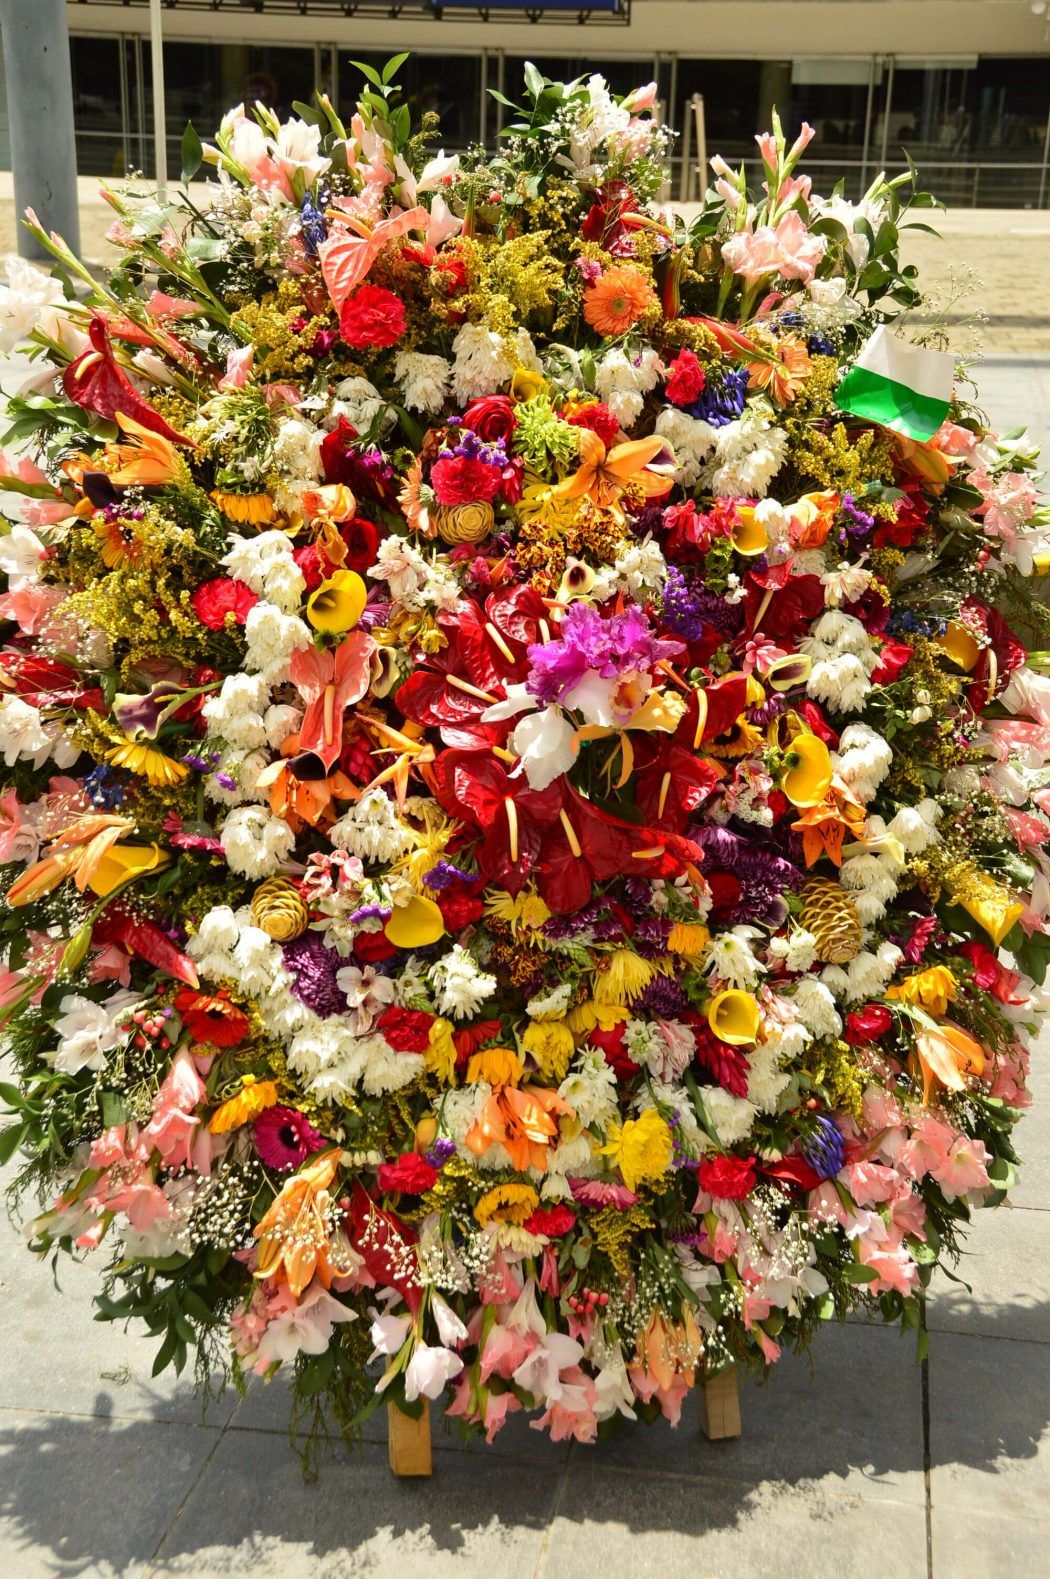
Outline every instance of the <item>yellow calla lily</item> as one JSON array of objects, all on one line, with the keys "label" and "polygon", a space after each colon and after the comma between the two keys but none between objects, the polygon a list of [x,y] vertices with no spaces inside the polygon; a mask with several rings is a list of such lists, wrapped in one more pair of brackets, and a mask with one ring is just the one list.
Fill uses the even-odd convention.
[{"label": "yellow calla lily", "polygon": [[100,897],[105,897],[121,884],[133,877],[160,870],[171,864],[171,856],[155,842],[147,846],[118,843],[109,848],[94,867],[87,885]]},{"label": "yellow calla lily", "polygon": [[355,571],[340,570],[336,572],[313,592],[307,602],[307,618],[314,629],[327,634],[341,634],[355,628],[365,607],[367,592],[364,581]]},{"label": "yellow calla lily", "polygon": [[737,520],[732,532],[732,543],[735,550],[743,556],[752,557],[764,553],[770,545],[764,526],[756,518],[754,506],[742,506],[737,509]]},{"label": "yellow calla lily", "polygon": [[438,905],[433,900],[417,894],[411,898],[406,905],[395,908],[384,929],[388,941],[396,947],[402,949],[422,948],[439,940],[445,933],[444,919]]},{"label": "yellow calla lily", "polygon": [[736,989],[727,989],[715,995],[708,1004],[707,1017],[712,1030],[719,1039],[732,1045],[750,1044],[756,1042],[760,1020],[759,1004],[752,994]]},{"label": "yellow calla lily", "polygon": [[959,899],[961,906],[987,933],[997,949],[1024,912],[1024,906],[1021,902],[1013,900],[1006,890],[996,885],[995,889],[969,899]]},{"label": "yellow calla lily", "polygon": [[541,373],[520,367],[513,376],[510,388],[510,394],[512,399],[518,402],[527,402],[544,391],[548,383]]},{"label": "yellow calla lily", "polygon": [[980,658],[981,648],[971,632],[961,622],[952,622],[937,640],[936,646],[952,662],[967,673],[972,672]]},{"label": "yellow calla lily", "polygon": [[791,743],[786,752],[780,781],[782,791],[793,805],[800,808],[812,807],[822,803],[831,785],[833,774],[830,754],[825,743],[814,734],[800,734]]}]

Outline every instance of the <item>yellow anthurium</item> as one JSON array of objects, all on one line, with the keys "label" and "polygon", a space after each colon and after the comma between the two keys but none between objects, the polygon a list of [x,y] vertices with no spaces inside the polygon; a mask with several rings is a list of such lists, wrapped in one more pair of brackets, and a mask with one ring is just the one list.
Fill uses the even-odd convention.
[{"label": "yellow anthurium", "polygon": [[434,901],[424,896],[416,895],[411,898],[406,905],[395,908],[384,929],[387,940],[397,948],[406,949],[422,948],[439,940],[445,933],[445,924],[440,908]]},{"label": "yellow anthurium", "polygon": [[719,1039],[733,1045],[750,1044],[756,1042],[760,1021],[760,1012],[758,1002],[752,994],[736,989],[727,989],[715,995],[708,1004],[707,1017],[712,1030]]},{"label": "yellow anthurium", "polygon": [[355,571],[338,570],[312,593],[307,602],[307,618],[315,629],[326,634],[343,634],[357,625],[365,606],[367,595],[365,583]]},{"label": "yellow anthurium", "polygon": [[171,864],[171,856],[155,842],[147,846],[116,843],[108,849],[94,868],[87,885],[100,897],[105,897],[127,880],[163,869]]},{"label": "yellow anthurium", "polygon": [[814,734],[799,734],[787,748],[780,782],[782,791],[792,804],[801,809],[816,806],[823,802],[831,785],[833,774],[830,754],[824,742]]}]

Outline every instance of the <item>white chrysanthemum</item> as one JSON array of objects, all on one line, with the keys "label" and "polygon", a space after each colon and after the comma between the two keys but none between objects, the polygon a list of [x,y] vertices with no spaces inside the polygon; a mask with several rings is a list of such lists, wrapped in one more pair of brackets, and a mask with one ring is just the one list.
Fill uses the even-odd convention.
[{"label": "white chrysanthemum", "polygon": [[270,685],[264,676],[235,673],[226,676],[218,693],[208,698],[201,710],[211,732],[235,748],[247,752],[267,745],[267,734],[263,716],[270,702]]},{"label": "white chrysanthemum", "polygon": [[821,979],[834,994],[848,1003],[852,1003],[881,996],[903,958],[901,950],[893,944],[882,942],[874,953],[864,948],[846,967],[828,966],[823,970]]},{"label": "white chrysanthemum", "polygon": [[230,812],[223,823],[220,838],[229,865],[234,872],[250,878],[260,878],[275,874],[283,862],[290,857],[295,847],[295,835],[289,824],[261,806],[241,806]]},{"label": "white chrysanthemum", "polygon": [[329,838],[333,845],[361,858],[365,862],[387,865],[403,856],[412,845],[413,834],[399,818],[396,806],[379,787],[366,791],[330,829]]},{"label": "white chrysanthemum", "polygon": [[340,416],[345,417],[360,434],[367,433],[379,417],[383,416],[382,431],[389,431],[396,422],[396,413],[391,410],[388,403],[372,383],[366,377],[359,376],[341,380],[334,390],[334,398],[326,420],[326,427],[336,428]]},{"label": "white chrysanthemum", "polygon": [[546,1154],[545,1171],[529,1168],[529,1174],[540,1187],[542,1199],[563,1199],[571,1201],[573,1194],[565,1176],[593,1177],[600,1171],[599,1160],[594,1154],[589,1136],[584,1130],[578,1135],[549,1147]]},{"label": "white chrysanthemum", "polygon": [[510,383],[517,366],[502,337],[483,324],[464,324],[459,330],[453,342],[454,363],[452,371],[452,384],[455,397],[461,404],[478,397],[498,392]]},{"label": "white chrysanthemum", "polygon": [[823,982],[813,977],[805,977],[798,982],[792,996],[792,1002],[796,1015],[803,1025],[817,1037],[838,1035],[842,1028],[842,1021],[836,1009],[834,997]]},{"label": "white chrysanthemum", "polygon": [[600,1050],[585,1046],[578,1052],[571,1068],[559,1087],[558,1093],[573,1111],[582,1125],[603,1131],[618,1112],[616,1079],[614,1072]]},{"label": "white chrysanthemum", "polygon": [[870,688],[870,676],[878,664],[878,658],[860,621],[838,609],[829,609],[817,620],[810,633],[799,642],[799,649],[813,660],[813,667],[807,683],[807,694],[814,700],[825,702],[838,712],[856,711],[863,707]]},{"label": "white chrysanthemum", "polygon": [[595,378],[597,392],[625,431],[630,431],[644,407],[644,396],[652,390],[665,372],[663,364],[655,351],[650,346],[629,354],[619,347],[605,355],[597,366]]},{"label": "white chrysanthemum", "polygon": [[269,797],[268,788],[259,786],[259,777],[270,764],[270,757],[262,750],[245,752],[237,748],[226,747],[204,781],[204,791],[207,798],[216,803],[232,807],[250,802],[265,803]]},{"label": "white chrysanthemum", "polygon": [[407,408],[433,416],[441,411],[448,394],[452,366],[444,357],[403,350],[396,357],[394,367],[395,376],[400,384],[404,403]]},{"label": "white chrysanthemum", "polygon": [[276,703],[267,708],[263,718],[267,744],[273,749],[278,749],[287,737],[299,729],[303,716],[303,709],[288,703]]},{"label": "white chrysanthemum", "polygon": [[290,511],[298,508],[303,489],[316,485],[322,478],[321,445],[325,436],[322,430],[294,415],[282,421],[273,442],[271,453],[271,462],[281,480],[273,492],[274,500],[280,510]]},{"label": "white chrysanthemum", "polygon": [[685,488],[690,489],[696,486],[704,464],[716,446],[717,430],[707,423],[673,406],[665,406],[656,418],[655,431],[666,440],[673,450],[678,464],[675,474],[676,481]]},{"label": "white chrysanthemum", "polygon": [[750,410],[739,419],[717,429],[715,453],[702,470],[701,482],[718,497],[761,499],[765,497],[771,482],[782,466],[787,454],[787,435],[768,418]]},{"label": "white chrysanthemum", "polygon": [[854,602],[866,591],[872,580],[872,572],[861,565],[841,563],[834,570],[824,572],[820,577],[824,590],[824,600],[827,607],[839,607],[844,603]]},{"label": "white chrysanthemum", "polygon": [[728,931],[716,935],[711,938],[706,954],[705,967],[715,976],[735,988],[748,991],[756,985],[764,969],[752,950],[751,940],[760,935],[757,929],[746,925],[739,925]]},{"label": "white chrysanthemum", "polygon": [[771,1113],[776,1111],[779,1097],[790,1083],[791,1075],[782,1071],[779,1053],[767,1043],[755,1049],[751,1055],[747,1086],[748,1100],[753,1103],[760,1112]]},{"label": "white chrysanthemum", "polygon": [[[941,835],[935,823],[941,814],[941,808],[934,801],[927,799],[918,806],[900,808],[889,824],[888,831],[897,840],[909,854],[920,854],[931,844],[939,842]],[[933,815],[932,820],[928,810],[924,813],[924,808],[932,808]]]},{"label": "white chrysanthemum", "polygon": [[449,952],[441,957],[429,970],[428,977],[434,991],[435,999],[439,1012],[457,1019],[466,1018],[475,1013],[487,999],[495,993],[498,985],[495,977],[482,970],[468,950],[456,943]]},{"label": "white chrysanthemum", "polygon": [[882,735],[862,722],[852,722],[843,730],[837,752],[833,754],[833,763],[838,774],[863,803],[870,801],[889,771],[893,757],[892,749]]},{"label": "white chrysanthemum", "polygon": [[255,592],[287,614],[296,612],[301,604],[305,588],[305,579],[293,557],[293,544],[284,532],[271,530],[250,538],[235,537],[221,562],[231,576],[243,581]]},{"label": "white chrysanthemum", "polygon": [[273,686],[288,679],[288,667],[293,653],[312,644],[312,632],[298,616],[283,613],[279,608],[265,600],[261,600],[249,611],[245,625],[246,648],[245,663],[246,667],[259,673]]},{"label": "white chrysanthemum", "polygon": [[186,950],[192,959],[199,960],[206,954],[215,952],[224,953],[231,951],[237,943],[239,932],[238,922],[232,909],[227,906],[217,906],[204,913],[196,932],[187,942]]},{"label": "white chrysanthemum", "polygon": [[[748,1100],[737,1097],[717,1086],[704,1087],[703,1097],[707,1111],[723,1148],[731,1147],[744,1141],[750,1133],[758,1113],[756,1105]],[[708,1137],[702,1135],[702,1149],[707,1150],[716,1149]]]},{"label": "white chrysanthemum", "polygon": [[574,993],[572,981],[565,981],[531,998],[526,1005],[526,1011],[530,1017],[545,1020],[559,1018],[564,1015],[572,1004]]}]

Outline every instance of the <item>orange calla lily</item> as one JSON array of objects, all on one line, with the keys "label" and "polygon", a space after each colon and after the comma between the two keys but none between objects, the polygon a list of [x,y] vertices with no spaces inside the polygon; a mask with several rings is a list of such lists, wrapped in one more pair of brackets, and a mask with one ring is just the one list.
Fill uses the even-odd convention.
[{"label": "orange calla lily", "polygon": [[952,1022],[945,1021],[933,1028],[924,1031],[916,1037],[915,1050],[922,1073],[924,1104],[929,1105],[931,1093],[936,1086],[955,1091],[965,1090],[964,1074],[980,1077],[983,1073],[987,1062],[984,1049],[978,1041]]},{"label": "orange calla lily", "polygon": [[272,1277],[285,1283],[295,1298],[299,1299],[315,1274],[325,1288],[330,1288],[334,1270],[329,1259],[329,1231],[325,1215],[329,1200],[328,1191],[335,1175],[339,1153],[333,1149],[306,1166],[285,1184],[276,1200],[253,1230],[253,1236],[259,1240],[255,1277]]},{"label": "orange calla lily", "polygon": [[[666,442],[658,435],[617,445],[608,450],[598,435],[588,428],[579,428],[580,465],[575,474],[557,485],[553,492],[555,498],[576,499],[588,498],[597,508],[613,511],[620,518],[618,501],[625,488],[630,486],[641,491],[645,497],[656,497],[666,492],[671,485],[676,464],[674,456]],[[661,455],[668,456],[658,466],[654,464]]]},{"label": "orange calla lily", "polygon": [[482,1156],[496,1143],[502,1144],[510,1156],[513,1167],[520,1172],[534,1166],[540,1172],[545,1171],[548,1147],[558,1135],[557,1117],[573,1112],[556,1091],[529,1086],[519,1088],[503,1086],[495,1089],[464,1139],[467,1147],[475,1156]]}]

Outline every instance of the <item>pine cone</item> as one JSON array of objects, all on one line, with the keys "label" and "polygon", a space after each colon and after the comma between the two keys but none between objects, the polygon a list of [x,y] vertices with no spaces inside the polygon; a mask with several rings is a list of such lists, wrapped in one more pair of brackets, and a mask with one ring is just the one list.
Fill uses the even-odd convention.
[{"label": "pine cone", "polygon": [[430,518],[440,537],[450,545],[480,542],[490,535],[494,526],[494,513],[491,505],[484,501],[475,501],[466,504],[451,506],[436,506],[430,512]]},{"label": "pine cone", "polygon": [[296,887],[284,877],[271,877],[262,883],[253,896],[251,903],[252,922],[277,942],[289,942],[299,937],[305,932],[308,922],[307,908]]},{"label": "pine cone", "polygon": [[861,923],[853,898],[835,881],[818,877],[806,883],[802,890],[802,925],[815,937],[817,958],[824,963],[842,965],[853,959],[860,950],[862,933]]}]

